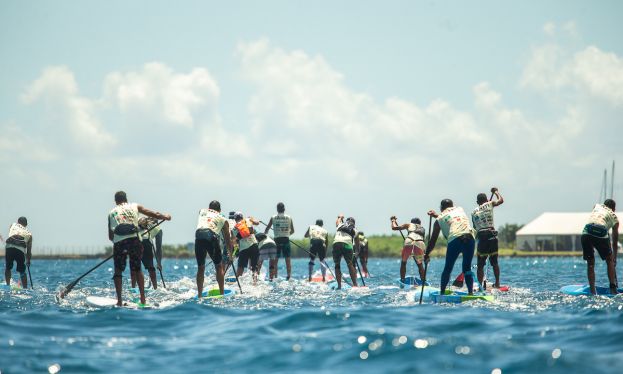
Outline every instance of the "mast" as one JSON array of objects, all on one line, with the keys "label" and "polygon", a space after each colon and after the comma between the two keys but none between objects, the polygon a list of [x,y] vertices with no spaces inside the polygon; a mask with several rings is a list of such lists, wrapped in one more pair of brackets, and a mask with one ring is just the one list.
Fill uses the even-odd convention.
[{"label": "mast", "polygon": [[611,182],[610,197],[611,199],[615,198],[613,196],[614,188],[614,184],[615,166],[615,162],[613,159],[612,165],[611,178]]}]

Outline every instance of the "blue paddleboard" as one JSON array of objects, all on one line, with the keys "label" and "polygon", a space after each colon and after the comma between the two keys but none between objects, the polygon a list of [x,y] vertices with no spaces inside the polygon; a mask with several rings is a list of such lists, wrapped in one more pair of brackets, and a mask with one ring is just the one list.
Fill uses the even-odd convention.
[{"label": "blue paddleboard", "polygon": [[235,293],[235,291],[231,289],[224,289],[224,294],[222,295],[221,296],[220,291],[217,287],[213,289],[207,290],[202,292],[202,296],[204,299],[219,298],[232,297]]},{"label": "blue paddleboard", "polygon": [[[565,294],[575,296],[583,296],[581,295],[587,296],[591,295],[589,285],[568,285],[562,287],[559,291]],[[608,296],[606,297],[611,297],[615,296],[610,293],[609,287],[596,286],[597,295]],[[623,293],[623,289],[619,288],[617,293]]]},{"label": "blue paddleboard", "polygon": [[[400,278],[396,279],[396,283],[401,287],[399,288],[411,288],[418,287],[423,284],[422,283],[421,279],[418,278],[413,276],[409,276],[404,279],[402,282]],[[429,282],[425,282],[425,286],[430,286]]]},{"label": "blue paddleboard", "polygon": [[444,302],[451,303],[461,303],[467,301],[478,300],[493,301],[495,298],[495,296],[489,294],[479,293],[474,293],[473,295],[469,295],[467,292],[455,291],[446,290],[444,294],[440,294],[440,291],[434,291],[430,292],[430,298],[433,302],[438,303]]}]

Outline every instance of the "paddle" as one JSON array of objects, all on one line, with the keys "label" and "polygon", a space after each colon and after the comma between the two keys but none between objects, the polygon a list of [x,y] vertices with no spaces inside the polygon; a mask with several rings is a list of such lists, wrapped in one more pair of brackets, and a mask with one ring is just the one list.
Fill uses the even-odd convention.
[{"label": "paddle", "polygon": [[[93,271],[106,262],[112,258],[113,258],[114,254],[114,253],[108,257],[89,270],[85,273],[69,284],[62,290],[61,290],[57,296],[57,298],[63,298],[76,286],[78,282]],[[147,231],[147,233],[165,221],[166,220],[162,220],[152,227]]]},{"label": "paddle", "polygon": [[[231,259],[230,262],[227,267],[229,269],[230,265],[232,267],[236,281],[239,287],[241,295],[243,293],[239,280],[237,273],[237,269],[234,269],[236,268],[232,266],[233,264],[233,259]],[[224,279],[225,275],[225,273],[223,276]]]},{"label": "paddle", "polygon": [[30,265],[28,265],[27,268],[28,273],[30,281],[31,289],[34,289],[34,287],[31,275],[30,269]]},{"label": "paddle", "polygon": [[[484,279],[483,282],[483,287],[485,291],[486,289],[487,281],[488,269],[488,265],[487,267],[485,263],[485,270],[486,274]],[[489,201],[491,201],[492,200],[495,193],[496,192],[492,192]],[[490,258],[489,260],[489,266],[490,264]]]},{"label": "paddle", "polygon": [[[337,278],[330,268],[323,259],[323,261],[320,261],[319,259],[319,263],[327,269],[333,277],[337,280]],[[289,240],[291,244],[293,244],[297,247],[310,255],[315,257],[312,253],[302,247],[295,242]],[[267,226],[267,224],[262,221],[258,221],[263,225]],[[345,278],[342,279],[350,286],[352,286],[351,284],[347,282]]]},{"label": "paddle", "polygon": [[[421,293],[420,296],[419,302],[420,306],[422,304],[424,289],[426,282],[427,273],[428,261],[425,261],[424,274],[424,279],[422,279]],[[429,242],[430,244],[431,234],[432,216],[429,216],[428,234],[428,238],[427,245],[427,247]]]},{"label": "paddle", "polygon": [[362,282],[363,286],[366,287],[364,278],[361,272],[358,260],[358,256],[354,256],[355,265],[357,269]]}]

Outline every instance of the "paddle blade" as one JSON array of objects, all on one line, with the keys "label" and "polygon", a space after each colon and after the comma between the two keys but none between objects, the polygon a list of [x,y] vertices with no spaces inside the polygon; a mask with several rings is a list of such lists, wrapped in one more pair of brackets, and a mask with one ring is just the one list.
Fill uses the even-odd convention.
[{"label": "paddle blade", "polygon": [[464,283],[464,274],[462,273],[457,276],[457,277],[454,281],[452,285],[455,287],[459,288],[463,287]]}]

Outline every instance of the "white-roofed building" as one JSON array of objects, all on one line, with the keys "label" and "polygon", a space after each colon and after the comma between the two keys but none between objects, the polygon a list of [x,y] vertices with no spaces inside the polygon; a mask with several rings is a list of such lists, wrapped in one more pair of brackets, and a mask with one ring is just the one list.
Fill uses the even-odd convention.
[{"label": "white-roofed building", "polygon": [[[518,230],[516,234],[516,248],[520,250],[535,251],[582,251],[581,242],[580,238],[584,227],[588,220],[590,215],[590,211],[581,213],[562,213],[548,212],[544,213]],[[623,214],[617,213],[620,222],[623,218]]]}]

